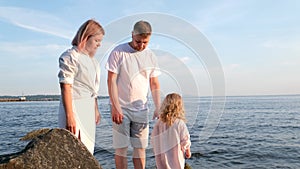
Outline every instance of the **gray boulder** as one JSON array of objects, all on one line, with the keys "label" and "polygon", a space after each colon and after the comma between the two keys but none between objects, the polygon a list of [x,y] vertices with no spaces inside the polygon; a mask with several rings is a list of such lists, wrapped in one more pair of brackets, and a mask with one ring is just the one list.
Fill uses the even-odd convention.
[{"label": "gray boulder", "polygon": [[0,169],[80,169],[102,169],[99,163],[83,144],[83,143],[67,130],[58,128],[56,129],[43,129],[35,131],[29,133],[23,138],[20,140],[25,140],[32,139],[25,148],[25,149],[20,152],[6,155],[0,155]]}]

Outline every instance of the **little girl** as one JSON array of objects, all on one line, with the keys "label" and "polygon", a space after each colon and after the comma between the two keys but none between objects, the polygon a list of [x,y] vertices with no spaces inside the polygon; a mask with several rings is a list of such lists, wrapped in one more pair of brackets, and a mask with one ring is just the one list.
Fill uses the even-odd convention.
[{"label": "little girl", "polygon": [[151,142],[153,149],[156,161],[156,165],[158,169],[183,169],[185,164],[185,157],[190,159],[191,155],[190,148],[191,144],[190,137],[187,127],[185,123],[186,119],[185,118],[185,113],[183,103],[181,96],[175,93],[171,93],[173,94],[168,94],[164,100],[160,109],[160,116],[153,129],[151,136]]}]

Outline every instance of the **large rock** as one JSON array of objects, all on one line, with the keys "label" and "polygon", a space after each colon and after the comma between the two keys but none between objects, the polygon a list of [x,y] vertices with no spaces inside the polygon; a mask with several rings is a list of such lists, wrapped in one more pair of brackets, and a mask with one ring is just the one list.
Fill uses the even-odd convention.
[{"label": "large rock", "polygon": [[68,131],[64,129],[43,129],[41,130],[35,131],[28,134],[24,139],[32,139],[25,148],[25,149],[20,152],[12,154],[4,155],[0,155],[0,169],[78,169],[101,169],[99,163],[83,144],[80,140],[79,140],[72,134]]}]

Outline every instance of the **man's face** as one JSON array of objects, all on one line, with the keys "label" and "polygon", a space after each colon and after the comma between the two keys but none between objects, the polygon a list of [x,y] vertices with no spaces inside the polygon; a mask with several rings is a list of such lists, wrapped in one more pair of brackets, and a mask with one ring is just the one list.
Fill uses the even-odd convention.
[{"label": "man's face", "polygon": [[147,46],[150,40],[150,36],[152,35],[145,36],[139,35],[132,35],[132,48],[133,48],[138,51],[140,51],[144,50]]}]

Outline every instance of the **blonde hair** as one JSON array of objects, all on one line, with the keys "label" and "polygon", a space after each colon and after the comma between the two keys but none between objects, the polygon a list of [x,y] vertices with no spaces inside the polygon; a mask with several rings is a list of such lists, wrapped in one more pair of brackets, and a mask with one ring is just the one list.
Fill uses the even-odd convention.
[{"label": "blonde hair", "polygon": [[80,50],[83,46],[85,41],[89,39],[90,37],[95,35],[100,34],[104,35],[105,33],[105,32],[102,26],[96,21],[92,19],[91,19],[89,20],[88,20],[84,23],[81,26],[77,32],[75,36],[72,41],[72,45],[75,46],[77,46]]},{"label": "blonde hair", "polygon": [[175,93],[170,93],[172,94],[168,94],[164,100],[160,109],[160,120],[164,122],[169,126],[171,126],[174,122],[176,119],[180,119],[186,122],[184,107],[182,98],[179,94]]}]

